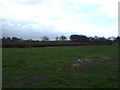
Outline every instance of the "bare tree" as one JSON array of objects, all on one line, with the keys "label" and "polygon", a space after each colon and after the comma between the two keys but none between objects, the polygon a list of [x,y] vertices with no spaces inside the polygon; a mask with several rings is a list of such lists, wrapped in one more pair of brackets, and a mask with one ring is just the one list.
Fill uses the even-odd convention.
[{"label": "bare tree", "polygon": [[57,41],[59,41],[59,37],[57,35],[56,40]]},{"label": "bare tree", "polygon": [[46,36],[44,36],[40,39],[43,39],[40,41],[49,41],[49,38]]},{"label": "bare tree", "polygon": [[64,41],[68,38],[65,36],[61,36],[60,39],[60,41]]}]

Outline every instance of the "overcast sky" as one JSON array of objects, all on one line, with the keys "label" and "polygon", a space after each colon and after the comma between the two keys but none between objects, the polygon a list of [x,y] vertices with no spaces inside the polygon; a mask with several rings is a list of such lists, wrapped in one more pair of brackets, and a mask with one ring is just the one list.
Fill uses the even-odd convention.
[{"label": "overcast sky", "polygon": [[118,36],[118,1],[120,0],[0,0],[0,24],[2,27],[2,36],[4,36],[13,37],[13,36],[26,39],[39,39],[43,36],[47,36],[51,39],[55,39],[56,36],[59,36],[64,35],[68,37],[72,34],[80,34],[88,36],[96,36],[94,35],[107,37],[112,36]]}]

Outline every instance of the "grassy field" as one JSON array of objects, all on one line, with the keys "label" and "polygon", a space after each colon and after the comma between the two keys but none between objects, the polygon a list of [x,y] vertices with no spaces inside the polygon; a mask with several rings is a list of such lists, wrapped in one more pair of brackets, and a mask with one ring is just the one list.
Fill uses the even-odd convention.
[{"label": "grassy field", "polygon": [[[2,58],[3,80],[3,88],[117,88],[118,86],[118,61],[117,63],[118,57],[118,47],[114,45],[101,45],[97,46],[78,46],[58,47],[51,47],[31,48],[3,48],[2,52],[3,60]],[[84,67],[80,67],[80,69],[75,70],[72,68],[72,64],[77,62],[78,58],[85,60],[83,64],[88,62],[89,61],[91,62],[89,63],[84,65]],[[98,62],[95,65],[94,62]],[[98,63],[101,61],[103,63]]]},{"label": "grassy field", "polygon": [[2,89],[2,48],[0,48],[0,89]]}]

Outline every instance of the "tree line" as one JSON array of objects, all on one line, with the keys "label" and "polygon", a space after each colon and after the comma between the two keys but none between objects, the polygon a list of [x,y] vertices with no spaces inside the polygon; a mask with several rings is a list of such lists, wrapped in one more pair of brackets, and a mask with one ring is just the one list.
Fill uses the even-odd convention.
[{"label": "tree line", "polygon": [[[13,38],[7,37],[3,37],[2,40],[5,41],[38,41],[40,40],[36,40],[30,39],[24,40],[23,38],[11,37]],[[63,35],[59,37],[58,35],[55,39],[57,41],[63,41],[67,40],[67,37]],[[45,36],[43,36],[42,38],[41,36],[41,41],[50,41],[49,37]]]},{"label": "tree line", "polygon": [[120,40],[120,39],[119,35],[118,37],[111,37],[107,38],[95,36],[93,37],[88,37],[84,35],[80,35],[72,34],[71,36],[70,34],[69,41],[67,37],[63,35],[59,37],[57,36],[54,41],[50,41],[50,39],[46,36],[41,37],[41,41],[37,40],[33,40],[31,39],[25,40],[21,38],[13,37],[12,38],[8,37],[3,37],[2,40],[2,47],[38,47],[53,46],[74,46],[89,45],[106,45],[119,44]]},{"label": "tree line", "polygon": [[[96,41],[105,41],[103,42],[108,41],[112,42],[119,41],[120,39],[119,35],[118,37],[116,37],[112,36],[107,38],[103,37],[93,36],[95,37],[88,37],[84,35],[81,35],[74,34],[70,35],[69,40],[68,39],[67,37],[63,35],[59,37],[58,35],[55,39],[55,41],[75,41],[83,42]],[[31,39],[25,40],[21,38],[13,37],[12,38],[8,37],[4,37],[3,36],[2,41],[38,41],[40,40],[35,40]],[[50,41],[49,37],[45,36],[43,36],[42,38],[41,36],[41,41]]]}]

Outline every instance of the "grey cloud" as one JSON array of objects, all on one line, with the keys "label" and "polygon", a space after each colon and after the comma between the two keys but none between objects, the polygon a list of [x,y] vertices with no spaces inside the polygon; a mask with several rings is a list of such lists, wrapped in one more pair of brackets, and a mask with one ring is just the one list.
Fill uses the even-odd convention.
[{"label": "grey cloud", "polygon": [[2,36],[5,37],[17,37],[25,39],[35,39],[40,40],[42,36],[47,36],[51,39],[49,40],[55,40],[55,37],[58,36],[65,35],[69,37],[70,34],[68,33],[62,33],[54,30],[54,28],[50,26],[43,26],[35,25],[35,23],[31,23],[27,22],[23,21],[25,22],[20,21],[16,21],[12,20],[2,19],[2,21],[0,20],[1,22],[0,23],[2,26]]}]

